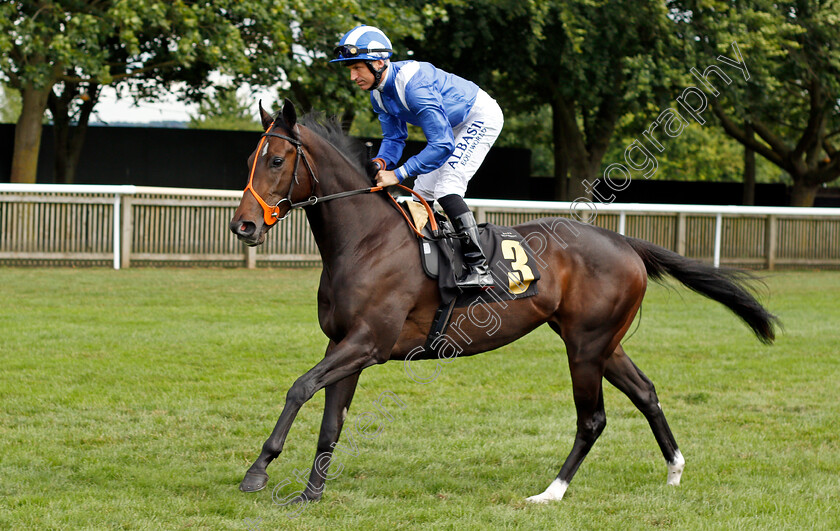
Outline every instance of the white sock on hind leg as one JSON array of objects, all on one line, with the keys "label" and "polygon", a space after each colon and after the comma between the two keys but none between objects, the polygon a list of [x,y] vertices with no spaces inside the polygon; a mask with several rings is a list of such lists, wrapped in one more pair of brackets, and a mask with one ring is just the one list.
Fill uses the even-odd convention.
[{"label": "white sock on hind leg", "polygon": [[667,462],[668,468],[668,474],[667,485],[679,486],[682,473],[685,467],[685,460],[679,450],[677,450],[674,457],[673,461]]},{"label": "white sock on hind leg", "polygon": [[562,499],[566,490],[569,485],[567,482],[555,479],[543,493],[533,496],[527,498],[526,501],[533,503],[547,503],[551,501],[558,501]]}]

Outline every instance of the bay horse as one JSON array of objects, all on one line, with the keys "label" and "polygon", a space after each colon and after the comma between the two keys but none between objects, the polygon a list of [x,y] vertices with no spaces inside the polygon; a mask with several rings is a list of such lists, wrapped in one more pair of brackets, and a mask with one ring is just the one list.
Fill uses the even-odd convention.
[{"label": "bay horse", "polygon": [[[362,144],[344,135],[335,123],[306,116],[298,123],[295,107],[288,99],[275,118],[259,106],[264,133],[248,162],[251,175],[229,227],[243,243],[253,246],[263,244],[267,231],[294,207],[303,207],[324,263],[316,302],[320,327],[329,340],[324,359],[296,380],[287,393],[285,404],[274,429],[239,486],[245,492],[262,490],[268,482],[266,467],[280,455],[291,426],[301,406],[325,387],[325,404],[314,463],[307,487],[296,501],[320,500],[331,459],[362,370],[374,365],[415,356],[424,343],[441,300],[437,283],[425,275],[418,257],[418,239],[384,193],[370,187]],[[647,420],[668,466],[667,485],[679,485],[685,462],[661,408],[652,381],[632,362],[620,343],[642,303],[648,279],[659,280],[668,275],[697,292],[728,307],[749,326],[761,342],[773,342],[777,320],[750,294],[748,273],[705,265],[650,243],[564,218],[544,218],[512,227],[528,241],[541,275],[536,296],[515,300],[486,302],[488,308],[503,316],[492,334],[465,308],[455,309],[452,319],[466,339],[457,356],[468,356],[502,347],[546,323],[565,342],[577,417],[577,431],[571,451],[548,489],[526,500],[541,503],[560,499],[606,424],[602,386],[603,378],[626,394]],[[412,359],[431,359],[436,355],[426,351]]]}]

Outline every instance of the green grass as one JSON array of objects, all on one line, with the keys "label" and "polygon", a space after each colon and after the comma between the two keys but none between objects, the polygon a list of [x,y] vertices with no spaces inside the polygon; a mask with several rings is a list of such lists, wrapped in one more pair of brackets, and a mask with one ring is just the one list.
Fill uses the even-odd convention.
[{"label": "green grass", "polygon": [[[101,269],[5,269],[0,269],[0,529],[699,529],[840,529],[840,409],[840,274],[827,272],[769,274],[767,305],[783,319],[786,329],[773,347],[763,347],[725,308],[684,290],[650,286],[639,329],[625,344],[628,353],[653,381],[687,464],[680,488],[665,487],[666,466],[644,419],[621,393],[606,385],[607,428],[578,473],[562,502],[532,507],[523,498],[541,492],[553,479],[572,444],[575,422],[566,358],[559,339],[545,327],[500,350],[445,365],[436,381],[424,386],[409,380],[398,362],[365,371],[345,428],[358,444],[357,455],[337,458],[341,473],[329,482],[322,502],[305,506],[298,517],[272,501],[272,490],[295,471],[310,469],[324,400],[321,392],[301,410],[281,457],[269,467],[269,488],[257,494],[242,494],[236,487],[274,425],[291,382],[322,358],[325,341],[318,328],[315,310],[317,270]],[[355,431],[355,420],[375,411],[374,402],[383,391],[393,391],[405,404],[373,439],[364,439]],[[294,483],[276,491],[281,497],[296,490]]]}]

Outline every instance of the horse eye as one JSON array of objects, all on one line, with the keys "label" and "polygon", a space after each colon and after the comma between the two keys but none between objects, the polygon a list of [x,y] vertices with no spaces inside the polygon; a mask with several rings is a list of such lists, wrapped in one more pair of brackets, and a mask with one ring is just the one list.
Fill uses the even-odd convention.
[{"label": "horse eye", "polygon": [[272,168],[278,168],[283,165],[284,160],[282,157],[273,157],[270,163]]}]

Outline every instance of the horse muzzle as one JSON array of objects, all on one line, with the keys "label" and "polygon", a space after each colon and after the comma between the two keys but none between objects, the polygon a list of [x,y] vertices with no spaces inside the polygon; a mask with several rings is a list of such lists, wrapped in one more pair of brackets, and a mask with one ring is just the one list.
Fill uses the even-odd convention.
[{"label": "horse muzzle", "polygon": [[229,225],[230,229],[237,237],[241,241],[250,246],[257,246],[264,243],[266,230],[260,230],[255,222],[234,218]]}]

